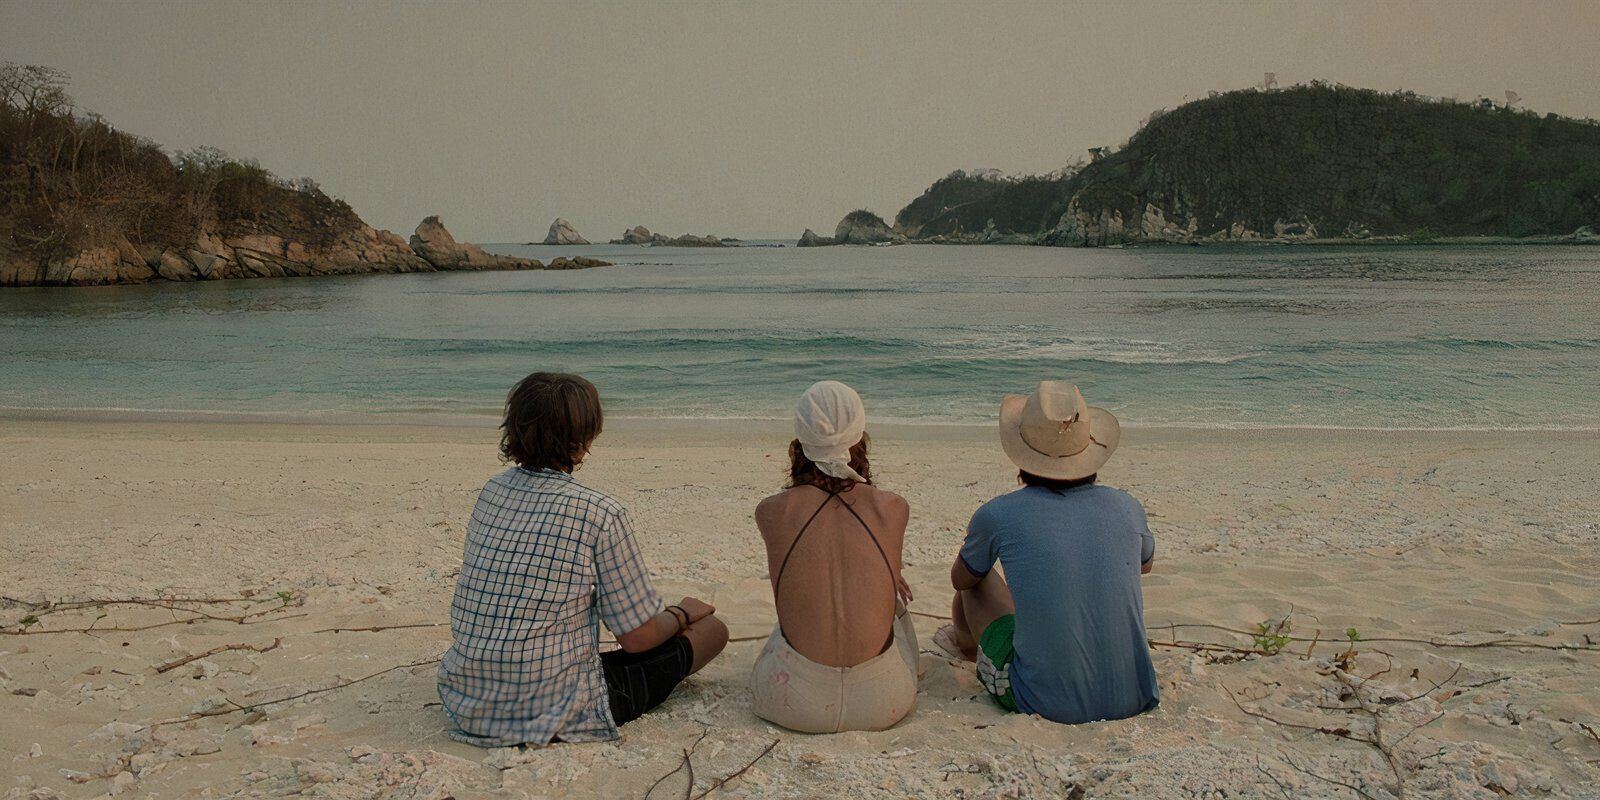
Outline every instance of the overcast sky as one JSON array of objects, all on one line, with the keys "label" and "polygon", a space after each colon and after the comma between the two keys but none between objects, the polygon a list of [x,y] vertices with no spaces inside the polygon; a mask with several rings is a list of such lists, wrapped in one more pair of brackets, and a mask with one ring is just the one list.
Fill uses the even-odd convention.
[{"label": "overcast sky", "polygon": [[827,233],[851,209],[865,206],[888,218],[936,178],[958,167],[1048,172],[1095,145],[1122,143],[1151,111],[1220,90],[1253,86],[1270,70],[1285,84],[1319,78],[1370,88],[1469,98],[1518,92],[1529,109],[1600,118],[1600,2],[1296,3],[725,3],[85,3],[0,1],[0,59],[64,68],[80,106],[176,150],[209,143],[288,177],[311,176],[377,226],[407,233],[427,214],[439,213],[459,239],[493,242],[541,239],[554,216],[568,217],[591,241],[612,238],[636,223],[661,232],[793,238],[808,226]]}]

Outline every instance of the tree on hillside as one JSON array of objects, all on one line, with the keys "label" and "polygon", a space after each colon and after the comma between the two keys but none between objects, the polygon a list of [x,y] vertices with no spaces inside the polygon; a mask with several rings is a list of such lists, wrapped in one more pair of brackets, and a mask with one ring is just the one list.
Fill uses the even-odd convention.
[{"label": "tree on hillside", "polygon": [[215,147],[201,146],[169,157],[157,143],[117,130],[96,114],[79,112],[67,91],[68,75],[51,67],[0,62],[0,249],[26,253],[43,260],[89,248],[109,246],[124,240],[133,245],[190,246],[202,230],[275,232],[313,243],[331,239],[360,221],[346,203],[325,194],[313,181],[284,182],[253,161],[237,161]]}]

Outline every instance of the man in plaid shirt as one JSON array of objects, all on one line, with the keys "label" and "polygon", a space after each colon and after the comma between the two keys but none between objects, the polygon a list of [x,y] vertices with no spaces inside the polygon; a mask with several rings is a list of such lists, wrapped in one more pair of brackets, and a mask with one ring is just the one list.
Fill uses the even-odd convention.
[{"label": "man in plaid shirt", "polygon": [[[576,375],[534,373],[517,385],[508,397],[501,451],[518,465],[492,478],[481,492],[468,527],[463,564],[451,608],[452,645],[439,666],[439,691],[444,709],[458,728],[451,736],[483,747],[617,739],[618,727],[662,703],[682,679],[707,665],[724,648],[729,633],[710,605],[691,597],[667,607],[651,584],[626,511],[615,499],[578,483],[572,474],[601,430],[603,418],[598,393],[592,383]],[[599,621],[615,634],[621,650],[599,652]]]}]

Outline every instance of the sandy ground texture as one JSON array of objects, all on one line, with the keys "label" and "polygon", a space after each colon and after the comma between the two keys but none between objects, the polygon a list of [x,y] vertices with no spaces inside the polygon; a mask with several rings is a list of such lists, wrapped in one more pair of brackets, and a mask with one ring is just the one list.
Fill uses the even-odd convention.
[{"label": "sandy ground texture", "polygon": [[[710,797],[1600,797],[1600,437],[1592,433],[1258,432],[1131,430],[1102,478],[1145,499],[1159,543],[1155,572],[1145,579],[1146,611],[1164,698],[1159,710],[1135,719],[1070,727],[999,711],[984,699],[971,668],[925,649],[919,709],[889,732],[811,736],[776,730],[749,712],[747,674],[774,617],[751,508],[781,482],[784,424],[614,421],[579,477],[629,505],[663,593],[712,599],[741,641],[616,743],[482,750],[447,739],[433,679],[469,509],[482,482],[498,470],[492,428],[13,420],[0,428],[0,790],[4,797],[217,797],[294,795],[343,798]],[[948,609],[947,568],[972,509],[1015,484],[990,431],[981,428],[883,427],[873,431],[879,484],[906,495],[913,509],[906,556],[924,648]]]}]

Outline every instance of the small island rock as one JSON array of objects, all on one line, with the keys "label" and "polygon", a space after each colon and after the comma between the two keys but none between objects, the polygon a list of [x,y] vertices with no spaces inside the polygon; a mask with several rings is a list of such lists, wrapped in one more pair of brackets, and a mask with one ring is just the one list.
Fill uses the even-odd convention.
[{"label": "small island rock", "polygon": [[858,209],[847,214],[836,227],[834,240],[841,244],[880,244],[885,243],[898,244],[906,242],[905,237],[893,231],[881,217],[865,209]]},{"label": "small island rock", "polygon": [[569,221],[564,218],[557,218],[551,224],[543,244],[548,245],[585,245],[591,243],[578,233]]},{"label": "small island rock", "polygon": [[647,228],[641,225],[625,231],[621,238],[612,240],[610,244],[652,245],[666,242],[668,237],[657,233],[653,233]]},{"label": "small island rock", "polygon": [[704,235],[685,234],[658,243],[664,246],[687,247],[725,247],[730,246],[714,235]]},{"label": "small island rock", "polygon": [[833,238],[820,236],[811,229],[807,228],[800,237],[797,243],[797,247],[812,247],[834,245],[840,243]]}]

